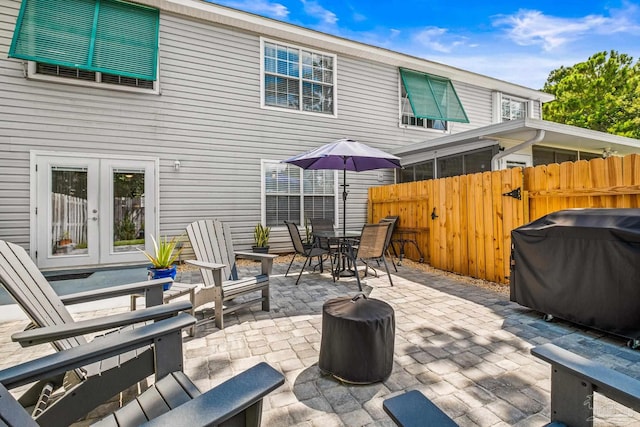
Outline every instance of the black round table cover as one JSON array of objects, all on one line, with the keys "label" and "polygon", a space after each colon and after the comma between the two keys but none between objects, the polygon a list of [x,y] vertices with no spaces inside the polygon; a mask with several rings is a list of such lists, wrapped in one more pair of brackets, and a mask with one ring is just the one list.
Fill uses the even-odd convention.
[{"label": "black round table cover", "polygon": [[343,381],[354,383],[370,383],[385,380],[392,372],[395,332],[395,320],[393,308],[384,301],[359,296],[355,298],[343,297],[327,300],[323,306],[322,333],[319,361],[319,367],[321,371],[331,374]]}]

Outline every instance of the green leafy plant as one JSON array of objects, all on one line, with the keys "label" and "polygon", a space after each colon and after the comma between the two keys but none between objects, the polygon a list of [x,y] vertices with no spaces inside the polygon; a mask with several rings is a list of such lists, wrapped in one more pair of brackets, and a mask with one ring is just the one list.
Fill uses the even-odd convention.
[{"label": "green leafy plant", "polygon": [[136,234],[136,225],[133,220],[130,212],[126,212],[123,219],[117,224],[116,229],[116,240],[131,240],[135,238]]},{"label": "green leafy plant", "polygon": [[154,253],[152,254],[146,251],[139,249],[151,262],[154,268],[162,269],[171,267],[182,251],[182,247],[176,250],[178,242],[178,237],[174,236],[169,242],[168,237],[160,238],[158,243],[151,234],[151,237],[154,247]]},{"label": "green leafy plant", "polygon": [[256,247],[267,247],[269,240],[271,227],[265,227],[259,222],[254,229],[254,241]]},{"label": "green leafy plant", "polygon": [[304,244],[309,244],[313,243],[313,238],[312,233],[311,222],[309,218],[305,217],[305,221],[304,225],[305,229],[305,239]]}]

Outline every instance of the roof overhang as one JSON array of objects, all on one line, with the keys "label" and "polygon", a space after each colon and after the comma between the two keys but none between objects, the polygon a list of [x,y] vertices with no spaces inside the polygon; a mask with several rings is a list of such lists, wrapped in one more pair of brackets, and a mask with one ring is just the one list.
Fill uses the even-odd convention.
[{"label": "roof overhang", "polygon": [[614,152],[618,155],[640,153],[640,140],[538,119],[525,118],[491,125],[397,148],[389,152],[401,157],[403,165],[410,165],[433,157],[433,153],[437,151],[441,157],[444,152],[464,151],[498,143],[514,146],[530,140],[536,136],[539,130],[544,130],[544,138],[536,144],[568,149],[602,153],[606,149]]},{"label": "roof overhang", "polygon": [[555,99],[552,95],[533,89],[439,63],[324,33],[287,23],[199,0],[131,0],[138,3],[157,8],[165,12],[237,29],[262,36],[284,40],[347,56],[373,61],[444,77],[451,80],[474,85],[542,102],[549,102]]}]

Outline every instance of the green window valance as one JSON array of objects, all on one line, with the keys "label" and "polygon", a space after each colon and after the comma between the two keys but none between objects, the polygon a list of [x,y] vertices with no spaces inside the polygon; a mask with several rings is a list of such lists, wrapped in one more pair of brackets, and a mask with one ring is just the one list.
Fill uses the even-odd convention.
[{"label": "green window valance", "polygon": [[468,118],[451,82],[449,79],[415,71],[400,68],[400,73],[414,116],[418,118],[469,123]]},{"label": "green window valance", "polygon": [[159,10],[115,0],[23,0],[9,52],[11,57],[51,64],[148,80],[156,80],[159,22]]}]

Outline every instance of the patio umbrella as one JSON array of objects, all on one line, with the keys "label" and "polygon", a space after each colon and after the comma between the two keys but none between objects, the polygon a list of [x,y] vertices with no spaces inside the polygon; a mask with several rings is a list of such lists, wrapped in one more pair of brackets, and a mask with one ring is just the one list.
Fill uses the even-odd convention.
[{"label": "patio umbrella", "polygon": [[344,138],[322,146],[302,154],[290,158],[282,161],[305,169],[316,170],[322,169],[329,170],[343,170],[343,191],[342,195],[343,201],[343,233],[346,233],[346,207],[347,193],[346,174],[347,170],[356,172],[388,168],[400,168],[400,158],[393,155],[354,140]]}]

